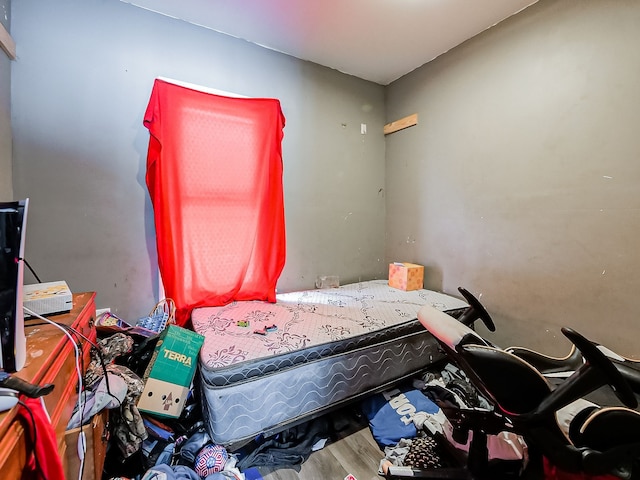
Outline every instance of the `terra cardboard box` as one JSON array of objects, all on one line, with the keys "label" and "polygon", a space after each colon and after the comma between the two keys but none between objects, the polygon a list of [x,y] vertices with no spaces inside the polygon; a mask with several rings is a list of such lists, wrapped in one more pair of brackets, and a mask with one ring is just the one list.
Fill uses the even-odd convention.
[{"label": "terra cardboard box", "polygon": [[145,386],[137,404],[138,410],[165,417],[179,418],[187,399],[196,368],[200,349],[204,341],[204,337],[190,330],[174,325],[168,325],[161,333],[153,355],[144,376]]},{"label": "terra cardboard box", "polygon": [[423,287],[424,273],[424,266],[416,264],[404,262],[405,263],[396,262],[389,265],[389,285],[392,287],[407,291],[422,289]]}]

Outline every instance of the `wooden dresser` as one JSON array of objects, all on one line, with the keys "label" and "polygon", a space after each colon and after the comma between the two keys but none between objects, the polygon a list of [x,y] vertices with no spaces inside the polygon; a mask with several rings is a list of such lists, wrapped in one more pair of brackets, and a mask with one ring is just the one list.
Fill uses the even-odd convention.
[{"label": "wooden dresser", "polygon": [[[42,385],[50,383],[56,385],[51,393],[43,398],[56,434],[59,454],[66,472],[70,471],[67,456],[66,428],[78,398],[77,390],[78,382],[75,361],[75,350],[69,338],[58,328],[39,319],[29,319],[24,322],[27,341],[27,358],[25,366],[16,376],[32,383]],[[17,415],[17,409],[21,406],[17,405],[13,409],[0,413],[0,479],[23,479],[23,468],[30,453],[22,424]],[[95,321],[95,292],[73,294],[73,307],[70,313],[56,315],[49,317],[53,321],[70,326],[94,342],[96,338]],[[82,346],[82,369],[86,367],[90,359],[90,344],[76,335]],[[85,458],[91,456],[90,465],[95,466],[93,446],[88,444]],[[101,470],[102,463],[94,467]],[[93,473],[84,477],[93,477]]]}]

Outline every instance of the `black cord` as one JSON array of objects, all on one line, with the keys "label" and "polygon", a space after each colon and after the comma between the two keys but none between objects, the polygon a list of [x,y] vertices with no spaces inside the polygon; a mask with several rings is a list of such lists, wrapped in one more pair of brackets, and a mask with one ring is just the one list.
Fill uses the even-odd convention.
[{"label": "black cord", "polygon": [[26,259],[26,258],[21,259],[23,260],[25,264],[34,276],[38,283],[42,283],[40,279],[33,269],[32,268]]},{"label": "black cord", "polygon": [[[75,334],[83,339],[93,347],[97,353],[103,371],[108,395],[117,401],[120,406],[121,402],[119,398],[112,394],[107,373],[108,373],[103,354],[100,346],[76,329],[66,324],[48,319],[48,323],[53,323],[66,330]],[[81,357],[84,355],[83,350],[84,345],[80,341],[75,344],[79,346]],[[84,418],[84,403],[83,405],[83,410],[81,413],[81,425]],[[86,368],[83,374],[83,378],[86,373]],[[79,392],[80,395],[83,392]]]},{"label": "black cord", "polygon": [[[108,395],[121,403],[120,400],[111,393],[110,388],[109,381],[103,355],[99,345],[90,339],[78,330],[70,326],[63,323],[53,321],[48,319],[55,324],[85,340],[86,343],[80,341],[75,344],[79,346],[80,353],[80,357],[84,359],[84,349],[87,342],[96,351],[104,373],[105,381]],[[78,475],[80,479],[84,478],[84,471],[86,467],[86,460],[87,448],[84,419],[86,410],[86,398],[87,386],[84,380],[86,376],[86,368],[82,360],[83,367],[82,372],[84,390],[77,395],[84,395],[84,400],[81,404],[80,415],[79,435],[83,444],[83,457],[80,463],[82,468]]]},{"label": "black cord", "polygon": [[103,370],[106,388],[107,388],[107,394],[112,398],[116,400],[119,408],[122,404],[122,402],[117,396],[113,395],[110,389],[110,386],[107,367],[103,356],[101,351],[98,347],[97,351],[100,362]]},{"label": "black cord", "polygon": [[[68,325],[57,322],[55,323],[68,330],[83,338],[87,342],[95,349],[103,371],[107,393],[112,399],[116,400],[119,407],[122,403],[119,398],[112,394],[109,381],[107,367],[104,358],[103,353],[99,345],[95,343],[76,329]],[[82,422],[84,418],[84,412],[82,412]]]},{"label": "black cord", "polygon": [[107,373],[108,372],[104,358],[103,353],[99,345],[95,343],[88,338],[79,331],[70,326],[61,323],[55,322],[62,327],[76,334],[81,337],[89,343],[94,348],[96,352],[102,368],[105,380],[107,390],[107,394],[118,402],[119,405],[122,402],[116,396],[111,393],[109,381]]},{"label": "black cord", "polygon": [[[110,387],[107,367],[104,358],[103,353],[99,345],[95,343],[76,329],[70,326],[61,323],[55,322],[62,327],[74,333],[83,338],[87,342],[94,348],[96,352],[102,368],[105,380],[105,384],[107,389],[107,395],[116,400],[119,406],[122,404],[119,398],[112,394]],[[82,422],[84,418],[84,410],[82,413]]]},{"label": "black cord", "polygon": [[50,319],[48,320],[54,323],[55,323],[61,327],[77,335],[83,339],[93,347],[97,349],[99,352],[99,346],[94,342],[78,330],[70,326],[63,323],[57,322]]},{"label": "black cord", "polygon": [[33,455],[34,457],[36,470],[44,480],[47,480],[42,471],[39,464],[38,456],[36,452],[37,438],[37,428],[33,412],[22,400],[18,400],[18,404],[22,406],[28,413],[32,423],[31,427],[32,435]]}]

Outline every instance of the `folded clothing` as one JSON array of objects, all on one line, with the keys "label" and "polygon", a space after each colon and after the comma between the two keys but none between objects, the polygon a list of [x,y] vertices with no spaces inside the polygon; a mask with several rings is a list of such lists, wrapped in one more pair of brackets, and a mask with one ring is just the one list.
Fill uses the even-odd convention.
[{"label": "folded clothing", "polygon": [[401,387],[369,397],[362,402],[361,409],[368,420],[373,437],[381,447],[396,445],[401,439],[414,438],[417,434],[417,429],[413,420],[415,415],[420,412],[431,414],[436,413],[441,409],[420,391],[411,387]]}]

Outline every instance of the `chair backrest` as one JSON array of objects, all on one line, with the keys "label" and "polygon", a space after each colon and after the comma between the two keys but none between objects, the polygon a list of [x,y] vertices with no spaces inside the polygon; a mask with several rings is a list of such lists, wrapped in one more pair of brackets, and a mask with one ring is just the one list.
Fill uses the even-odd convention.
[{"label": "chair backrest", "polygon": [[516,356],[494,347],[471,345],[462,345],[459,352],[459,361],[469,367],[463,367],[472,378],[475,384],[495,401],[497,407],[504,413],[511,415],[522,415],[533,411],[539,406],[543,399],[547,397],[551,391],[551,387],[545,378],[530,365]]},{"label": "chair backrest", "polygon": [[418,318],[423,326],[433,335],[449,354],[452,360],[459,365],[478,389],[504,413],[508,415],[521,415],[534,410],[551,391],[551,386],[541,374],[525,361],[501,349],[491,346],[475,332],[452,317],[427,305],[418,312]]}]

